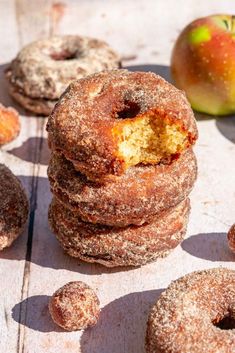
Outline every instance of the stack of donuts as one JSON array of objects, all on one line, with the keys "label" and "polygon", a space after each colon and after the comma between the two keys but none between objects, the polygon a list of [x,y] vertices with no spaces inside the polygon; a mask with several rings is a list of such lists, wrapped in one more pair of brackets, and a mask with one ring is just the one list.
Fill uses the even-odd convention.
[{"label": "stack of donuts", "polygon": [[49,118],[47,126],[49,146],[52,151],[48,172],[53,199],[49,208],[49,223],[53,232],[67,253],[84,261],[99,263],[108,267],[121,266],[139,266],[166,255],[182,241],[186,232],[190,208],[189,195],[197,176],[197,163],[192,147],[197,138],[197,129],[193,113],[183,93],[154,73],[140,72],[131,72],[127,70],[113,70],[100,72],[72,82],[61,97]]}]

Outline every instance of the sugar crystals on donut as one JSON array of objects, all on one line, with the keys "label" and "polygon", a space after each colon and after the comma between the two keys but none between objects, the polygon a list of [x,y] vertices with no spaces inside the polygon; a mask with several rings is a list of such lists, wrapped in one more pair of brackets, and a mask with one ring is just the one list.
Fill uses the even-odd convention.
[{"label": "sugar crystals on donut", "polygon": [[60,155],[53,153],[48,168],[48,175],[52,193],[68,208],[84,221],[89,222],[122,227],[132,224],[139,225],[152,220],[158,215],[179,203],[188,196],[195,182],[197,175],[197,167],[196,158],[192,150],[188,149],[176,160],[169,165],[154,165],[150,166],[142,165],[130,167],[126,173],[105,184],[97,185],[97,183],[89,181],[80,173],[75,170],[72,163]]},{"label": "sugar crystals on donut", "polygon": [[181,153],[194,144],[197,138],[197,129],[194,115],[184,94],[158,75],[148,72],[131,72],[127,70],[114,70],[98,73],[73,82],[61,98],[49,118],[47,127],[48,133],[49,145],[53,151],[62,152],[67,159],[71,160],[77,170],[86,175],[89,179],[101,182],[105,182],[126,172],[129,167],[141,164],[148,165],[162,163],[170,163],[174,159],[178,158]]},{"label": "sugar crystals on donut", "polygon": [[29,210],[29,206],[27,198],[24,190],[20,182],[16,176],[4,165],[0,163],[0,250],[10,246],[14,241],[22,232],[28,217]]},{"label": "sugar crystals on donut", "polygon": [[52,318],[55,323],[61,327],[68,331],[72,331],[85,329],[96,324],[98,320],[100,312],[99,304],[99,300],[93,289],[89,287],[86,283],[79,281],[74,281],[68,283],[56,291],[51,298],[49,304],[49,310]]},{"label": "sugar crystals on donut", "polygon": [[8,84],[9,92],[14,99],[26,109],[36,114],[45,115],[49,115],[60,96],[72,80],[78,79],[99,71],[118,68],[121,65],[119,55],[105,42],[97,39],[73,35],[58,35],[45,39],[41,39],[31,43],[21,49],[17,56],[11,63],[6,72]]},{"label": "sugar crystals on donut", "polygon": [[153,221],[140,226],[114,227],[84,222],[76,215],[54,198],[49,208],[49,215],[48,215],[50,227],[64,249],[69,255],[91,263],[99,263],[107,267],[128,266],[140,266],[165,256],[178,245],[184,238],[186,232],[190,208],[190,204],[189,199],[184,200],[178,205],[166,211]]},{"label": "sugar crystals on donut", "polygon": [[235,346],[235,304],[234,300],[235,296],[235,271],[224,268],[215,268],[213,269],[193,272],[171,283],[169,287],[162,293],[159,299],[153,307],[148,318],[146,338],[146,353],[199,353],[203,352],[212,353],[233,353]]}]

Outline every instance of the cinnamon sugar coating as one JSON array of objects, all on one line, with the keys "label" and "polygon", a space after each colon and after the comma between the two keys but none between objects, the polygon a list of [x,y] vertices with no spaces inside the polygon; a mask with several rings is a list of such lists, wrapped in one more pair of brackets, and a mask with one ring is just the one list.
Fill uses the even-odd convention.
[{"label": "cinnamon sugar coating", "polygon": [[48,172],[52,193],[62,202],[80,217],[84,221],[122,227],[131,224],[141,225],[145,222],[149,222],[160,213],[176,205],[188,196],[194,184],[197,174],[197,167],[195,155],[191,149],[189,149],[170,165],[142,166],[136,166],[128,169],[126,173],[116,178],[111,182],[102,185],[89,181],[81,174],[74,169],[72,164],[63,157],[57,154],[53,154],[49,165]]},{"label": "cinnamon sugar coating", "polygon": [[147,326],[146,345],[146,349],[147,353],[197,353],[205,352],[210,353],[235,353],[235,271],[224,268],[217,268],[208,270],[195,272],[189,274],[177,280],[170,284],[166,291],[162,293],[159,299],[152,309],[150,313]]},{"label": "cinnamon sugar coating", "polygon": [[29,44],[22,49],[10,65],[6,73],[6,76],[9,83],[9,92],[19,103],[27,109],[37,114],[41,114],[45,115],[49,114],[55,103],[71,81],[81,78],[93,73],[108,69],[118,68],[120,65],[120,58],[105,42],[96,39],[74,35],[62,35],[55,36],[45,39],[38,40]]},{"label": "cinnamon sugar coating", "polygon": [[27,220],[29,209],[28,201],[25,193],[20,182],[6,166],[0,163],[0,250],[10,246],[13,242],[22,232],[24,227]]},{"label": "cinnamon sugar coating", "polygon": [[[62,152],[66,158],[72,161],[76,169],[93,181],[107,181],[115,175],[120,175],[126,171],[128,164],[120,151],[120,129],[124,129],[127,124],[139,128],[140,132],[149,131],[134,124],[141,124],[146,119],[150,119],[153,123],[169,123],[168,127],[177,126],[175,134],[179,129],[184,136],[184,149],[192,145],[197,138],[197,128],[193,113],[184,93],[176,88],[156,74],[148,72],[130,72],[126,70],[115,70],[98,73],[73,82],[64,93],[49,118],[47,127],[49,144],[52,150]],[[175,151],[165,158],[167,163],[178,157],[179,153]],[[137,148],[143,139],[141,137],[136,142]],[[122,146],[126,153],[131,152],[126,147]],[[155,160],[145,163],[147,164],[156,164]],[[133,116],[127,117],[130,112]]]},{"label": "cinnamon sugar coating", "polygon": [[183,239],[186,232],[190,207],[189,199],[185,200],[177,206],[167,211],[150,224],[145,224],[141,226],[129,226],[124,228],[112,227],[83,222],[77,217],[70,210],[65,208],[61,203],[54,198],[49,208],[49,222],[50,226],[63,248],[70,256],[77,257],[84,261],[94,263],[96,262],[108,267],[125,266],[140,266],[155,260],[160,257],[166,256],[170,250],[174,249]]},{"label": "cinnamon sugar coating", "polygon": [[19,134],[21,125],[20,124],[19,115],[15,109],[11,108],[12,107],[7,108],[0,104],[0,145],[2,145],[10,142],[15,139],[18,135]]},{"label": "cinnamon sugar coating", "polygon": [[99,317],[100,312],[99,305],[99,300],[97,296],[93,290],[85,283],[80,281],[75,281],[68,283],[56,291],[51,298],[49,304],[49,310],[53,320],[56,324],[68,331],[80,330],[85,329],[90,326],[94,326],[97,322]]},{"label": "cinnamon sugar coating", "polygon": [[229,230],[228,234],[227,235],[228,243],[229,247],[231,250],[232,251],[235,253],[235,224],[233,224]]}]

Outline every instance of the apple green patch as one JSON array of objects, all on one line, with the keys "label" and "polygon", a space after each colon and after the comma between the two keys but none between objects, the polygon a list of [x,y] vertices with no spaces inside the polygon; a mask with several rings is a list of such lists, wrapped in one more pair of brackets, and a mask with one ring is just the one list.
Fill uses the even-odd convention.
[{"label": "apple green patch", "polygon": [[190,31],[188,35],[188,39],[190,44],[201,44],[201,43],[209,41],[211,39],[211,35],[209,30],[207,26],[203,25],[203,26],[198,27]]}]

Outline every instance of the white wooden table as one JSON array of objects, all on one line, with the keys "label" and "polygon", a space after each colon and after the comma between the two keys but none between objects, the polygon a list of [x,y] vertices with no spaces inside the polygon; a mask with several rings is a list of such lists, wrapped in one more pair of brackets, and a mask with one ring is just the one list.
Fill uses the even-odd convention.
[{"label": "white wooden table", "polygon": [[[65,255],[48,228],[47,219],[47,210],[51,197],[46,172],[49,157],[45,129],[46,119],[32,116],[26,113],[9,98],[4,82],[3,73],[5,66],[16,54],[21,47],[32,40],[55,33],[73,33],[98,37],[107,41],[123,56],[125,66],[134,69],[151,70],[169,78],[169,59],[173,43],[181,28],[194,18],[214,13],[235,11],[234,0],[196,0],[108,0],[69,0],[57,3],[50,0],[0,0],[0,26],[1,30],[0,45],[0,102],[6,105],[15,106],[21,113],[22,130],[20,136],[13,142],[0,149],[0,161],[10,167],[14,173],[20,177],[28,193],[31,205],[30,219],[23,235],[16,241],[12,247],[0,253],[0,351],[6,353],[53,353],[76,352],[89,353],[143,353],[146,320],[149,309],[161,292],[172,280],[194,270],[223,266],[235,269],[235,256],[227,248],[226,233],[230,225],[235,222],[235,117],[212,119],[200,116],[198,123],[200,137],[195,150],[198,158],[199,174],[197,183],[191,196],[192,210],[186,240],[166,258],[138,269],[126,270],[111,270],[101,266],[82,263]],[[100,320],[97,326],[84,332],[67,333],[59,329],[49,317],[47,306],[49,296],[59,287],[71,280],[83,280],[92,286],[97,292],[101,301],[102,312]]]}]

